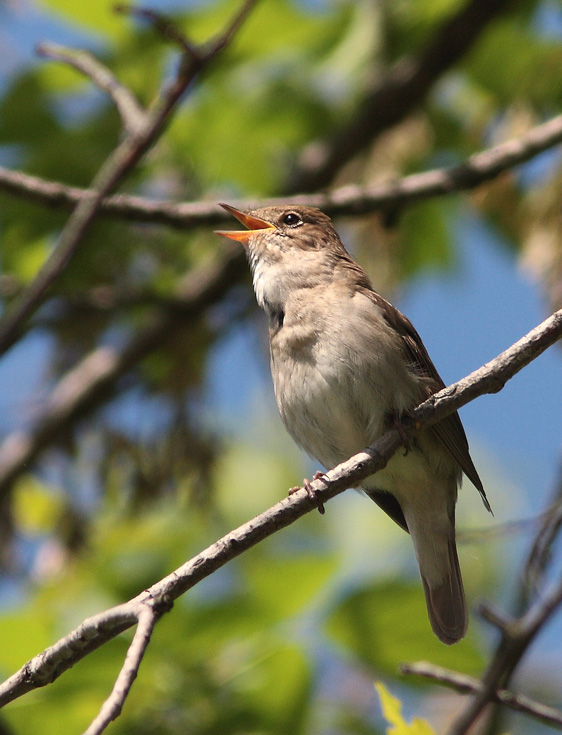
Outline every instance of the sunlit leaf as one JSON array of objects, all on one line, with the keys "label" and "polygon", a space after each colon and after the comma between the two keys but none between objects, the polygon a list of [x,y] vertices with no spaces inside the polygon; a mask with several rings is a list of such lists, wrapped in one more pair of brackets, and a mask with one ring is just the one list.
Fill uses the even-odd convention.
[{"label": "sunlit leaf", "polygon": [[401,713],[402,706],[400,700],[392,695],[384,685],[380,682],[376,682],[375,686],[380,697],[383,714],[389,725],[387,729],[387,735],[435,735],[434,731],[427,722],[416,717],[409,724],[405,721]]}]

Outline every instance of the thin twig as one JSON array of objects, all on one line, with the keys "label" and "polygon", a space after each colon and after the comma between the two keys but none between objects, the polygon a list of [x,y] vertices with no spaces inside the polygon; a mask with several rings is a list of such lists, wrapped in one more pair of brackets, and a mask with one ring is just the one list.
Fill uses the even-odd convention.
[{"label": "thin twig", "polygon": [[[135,623],[139,604],[156,599],[174,600],[196,584],[245,551],[317,507],[317,500],[301,489],[255,518],[231,532],[133,600],[91,618],[56,644],[34,658],[0,686],[0,707],[33,689],[51,682],[94,649]],[[495,390],[562,336],[562,310],[560,310],[503,353],[469,376],[441,391],[412,412],[412,426],[423,428],[444,417],[478,396]],[[386,466],[393,453],[404,443],[404,431],[411,434],[412,428],[405,425],[403,432],[393,427],[371,446],[328,472],[323,478],[312,483],[318,497],[323,503]],[[525,618],[526,636],[534,635],[562,600],[562,585],[546,597],[541,608],[533,608]],[[487,695],[486,703],[500,684],[494,679],[490,693],[486,693],[490,683],[485,680],[482,696]]]},{"label": "thin twig", "polygon": [[[400,668],[402,674],[419,676],[437,682],[462,694],[479,694],[482,689],[481,681],[467,675],[425,662],[402,664]],[[547,724],[554,726],[558,729],[562,729],[562,712],[554,708],[534,700],[526,695],[505,689],[499,689],[493,693],[493,701],[519,712],[524,713]]]},{"label": "thin twig", "polygon": [[[242,210],[288,203],[315,206],[330,215],[358,215],[386,209],[402,208],[428,198],[469,190],[506,172],[562,142],[562,114],[532,128],[520,137],[502,143],[474,155],[457,165],[410,175],[398,180],[368,186],[348,185],[324,193],[302,194],[273,198],[236,200],[235,205]],[[194,227],[217,226],[228,220],[230,215],[210,201],[182,203],[152,200],[137,196],[117,195],[106,197],[101,203],[100,214],[110,217],[171,226],[186,230]],[[51,207],[71,208],[92,194],[91,190],[68,186],[0,167],[0,190]]]},{"label": "thin twig", "polygon": [[84,733],[84,735],[100,735],[112,721],[120,715],[125,701],[137,675],[142,660],[150,641],[153,630],[162,613],[156,606],[143,604],[140,610],[135,634],[127,652],[123,666],[116,680],[111,693],[102,705],[98,714]]},{"label": "thin twig", "polygon": [[504,536],[511,536],[515,533],[524,533],[544,522],[545,518],[549,513],[549,509],[530,517],[513,520],[482,527],[457,529],[456,538],[458,544],[476,544],[488,538],[498,538]]},{"label": "thin twig", "polygon": [[198,58],[199,52],[196,46],[190,42],[184,34],[183,35],[172,20],[163,14],[148,8],[142,8],[126,4],[119,4],[114,7],[116,12],[132,16],[148,22],[154,29],[158,31],[165,40],[175,43],[178,47],[190,57],[194,58]]},{"label": "thin twig", "polygon": [[53,43],[44,42],[37,47],[37,51],[40,55],[66,64],[88,77],[92,83],[111,97],[121,117],[125,130],[130,134],[140,133],[143,127],[148,124],[148,116],[130,89],[119,82],[109,69],[91,54],[81,49],[72,49]]},{"label": "thin twig", "polygon": [[537,588],[545,573],[551,554],[552,547],[562,528],[562,473],[559,478],[554,500],[545,513],[543,522],[529,553],[525,566],[525,586],[524,593],[527,597]]}]

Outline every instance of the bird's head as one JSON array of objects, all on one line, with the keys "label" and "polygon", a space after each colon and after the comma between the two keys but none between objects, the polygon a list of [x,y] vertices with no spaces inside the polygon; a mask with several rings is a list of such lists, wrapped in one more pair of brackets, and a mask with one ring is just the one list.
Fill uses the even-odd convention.
[{"label": "bird's head", "polygon": [[216,231],[220,235],[239,242],[245,246],[252,271],[255,293],[262,308],[266,302],[284,303],[290,290],[310,287],[332,279],[335,263],[338,259],[348,257],[329,217],[316,208],[302,205],[290,205],[272,206],[244,212],[226,204],[220,204],[248,229],[235,231]]}]

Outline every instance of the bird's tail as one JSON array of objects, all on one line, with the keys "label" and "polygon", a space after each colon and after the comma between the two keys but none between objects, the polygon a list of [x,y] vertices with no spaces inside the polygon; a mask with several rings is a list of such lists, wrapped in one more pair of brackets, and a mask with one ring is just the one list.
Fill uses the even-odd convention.
[{"label": "bird's tail", "polygon": [[429,618],[433,631],[442,642],[449,645],[455,643],[464,637],[467,631],[468,621],[466,602],[455,541],[454,518],[449,519],[445,529],[425,528],[416,527],[411,518],[406,520],[413,540],[424,590]]}]

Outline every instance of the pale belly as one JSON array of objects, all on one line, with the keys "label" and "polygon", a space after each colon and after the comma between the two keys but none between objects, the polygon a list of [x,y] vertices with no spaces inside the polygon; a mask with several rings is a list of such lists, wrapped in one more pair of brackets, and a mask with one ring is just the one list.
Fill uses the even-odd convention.
[{"label": "pale belly", "polygon": [[[329,469],[359,452],[374,442],[388,428],[393,417],[418,403],[415,384],[405,382],[410,377],[402,378],[404,385],[395,383],[401,377],[398,370],[388,370],[388,365],[365,372],[349,358],[349,352],[339,355],[332,351],[326,363],[312,359],[314,352],[309,353],[306,359],[292,359],[291,354],[284,354],[282,360],[272,351],[272,371],[277,402],[283,422],[294,440],[307,454]],[[426,478],[436,472],[423,446],[434,442],[428,436],[412,441],[411,449],[405,457],[403,449],[398,451],[383,470],[364,481],[363,486],[385,490],[400,498],[405,481],[415,477]]]}]

